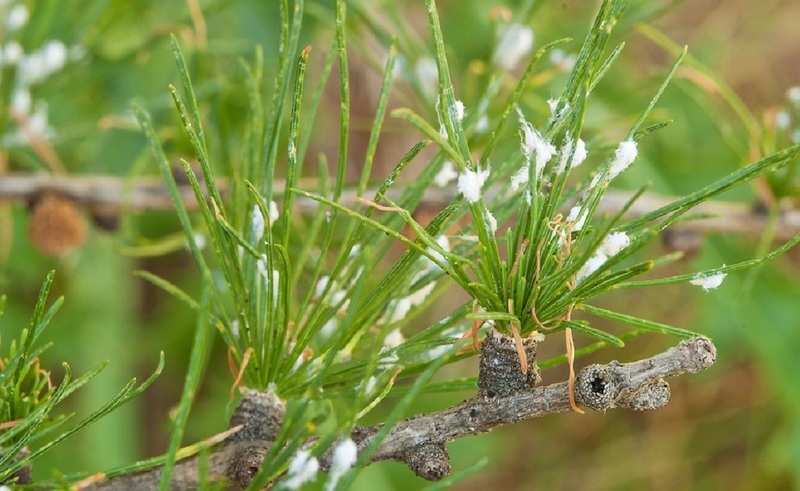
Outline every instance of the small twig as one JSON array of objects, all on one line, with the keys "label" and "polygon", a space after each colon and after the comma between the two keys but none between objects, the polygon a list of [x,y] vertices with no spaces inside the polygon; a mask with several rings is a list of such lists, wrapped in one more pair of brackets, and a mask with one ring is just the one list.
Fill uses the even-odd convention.
[{"label": "small twig", "polygon": [[[41,174],[12,174],[0,175],[0,201],[7,200],[29,202],[44,191],[57,191],[71,198],[88,209],[90,213],[101,215],[115,215],[127,211],[174,211],[174,206],[161,178],[138,178],[134,180],[110,176],[68,176]],[[717,201],[707,201],[695,206],[693,214],[711,215],[700,219],[680,222],[671,226],[670,230],[704,233],[730,233],[753,236],[760,236],[767,227],[768,218],[766,213],[747,204]],[[776,240],[788,240],[800,232],[800,210],[788,209],[781,211],[775,228]],[[636,200],[625,215],[629,218],[636,218],[674,201],[672,197],[653,194],[647,194]],[[619,191],[607,191],[597,209],[597,213],[615,214],[630,200],[631,193]],[[423,203],[432,206],[447,206],[455,197],[455,190],[431,189],[426,192]],[[191,210],[198,209],[194,194],[188,185],[180,185],[179,188],[184,205]],[[306,213],[316,210],[319,204],[311,200],[299,200],[294,204],[298,211]],[[226,179],[216,179],[217,186],[224,196],[229,188]],[[316,180],[300,181],[298,188],[316,188]],[[490,202],[497,193],[497,189],[492,188],[485,193],[485,199]],[[356,193],[352,190],[344,190],[342,202],[353,198]],[[277,180],[274,186],[278,197],[282,191],[283,183]],[[386,196],[397,198],[395,189],[390,189]]]},{"label": "small twig", "polygon": [[[450,472],[450,463],[445,444],[462,437],[488,432],[496,427],[550,414],[570,411],[570,392],[567,381],[551,385],[519,390],[507,395],[492,395],[485,392],[439,412],[419,415],[397,423],[387,435],[371,458],[370,463],[389,460],[404,462],[419,476],[431,480],[441,479]],[[708,338],[696,337],[652,357],[629,363],[612,362],[604,365],[591,365],[582,369],[576,379],[575,393],[577,404],[599,411],[620,407],[636,410],[652,410],[661,408],[669,401],[670,389],[664,378],[700,371],[712,365],[716,359],[716,349]],[[246,396],[235,413],[232,422],[246,427],[220,449],[209,456],[207,464],[210,481],[228,481],[245,488],[263,461],[280,423],[277,418],[282,415],[283,404],[273,396],[251,392]],[[117,490],[154,489],[159,482],[160,468],[145,472],[117,477],[84,488],[88,490]],[[171,490],[189,490],[198,484],[198,459],[194,457],[178,463],[174,468]],[[368,427],[355,427],[351,436],[362,453],[381,428],[381,424]],[[320,464],[323,470],[329,469],[332,456],[329,452],[321,457]]]}]

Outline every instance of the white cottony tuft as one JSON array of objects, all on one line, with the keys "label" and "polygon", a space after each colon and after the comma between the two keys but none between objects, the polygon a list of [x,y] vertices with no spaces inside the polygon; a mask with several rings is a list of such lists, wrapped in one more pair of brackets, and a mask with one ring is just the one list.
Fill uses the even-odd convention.
[{"label": "white cottony tuft", "polygon": [[706,291],[713,289],[715,289],[721,285],[724,279],[728,275],[725,273],[719,273],[711,275],[705,276],[707,275],[698,274],[694,279],[690,280],[690,284],[702,287]]},{"label": "white cottony tuft", "polygon": [[567,218],[567,222],[572,223],[571,231],[578,231],[582,229],[585,223],[587,217],[587,213],[583,213],[582,207],[575,205],[570,211]]},{"label": "white cottony tuft", "polygon": [[[465,113],[465,107],[462,101],[456,99],[454,106],[449,106],[449,116],[451,121],[457,121],[459,122],[463,120]],[[436,107],[439,126],[439,134],[444,140],[448,139],[447,129],[441,113],[438,111],[441,103],[441,98],[437,97]]]},{"label": "white cottony tuft", "polygon": [[367,394],[371,394],[375,388],[377,381],[376,377],[372,376],[367,380],[367,382],[365,388],[365,393]]},{"label": "white cottony tuft", "polygon": [[425,358],[429,360],[434,360],[446,355],[452,351],[452,345],[445,344],[432,348],[424,353]]},{"label": "white cottony tuft", "polygon": [[637,143],[632,140],[628,140],[621,142],[615,152],[615,157],[610,166],[608,180],[614,179],[614,178],[629,167],[632,162],[637,158],[638,152]]},{"label": "white cottony tuft", "polygon": [[453,115],[457,121],[462,121],[465,115],[465,107],[462,101],[458,100],[455,101],[454,113]]},{"label": "white cottony tuft", "polygon": [[536,141],[540,138],[532,124],[525,120],[521,112],[518,109],[520,120],[520,127],[521,149],[523,154],[529,162],[536,148]]},{"label": "white cottony tuft", "polygon": [[277,206],[277,205],[274,201],[270,201],[269,206],[269,218],[270,224],[273,224],[278,220],[279,216],[279,212]]},{"label": "white cottony tuft", "polygon": [[464,195],[464,198],[470,203],[475,203],[481,199],[481,189],[488,177],[490,172],[488,168],[487,169],[475,171],[470,170],[466,170],[465,173],[459,175],[457,185],[458,192]]},{"label": "white cottony tuft", "polygon": [[527,184],[529,180],[529,165],[523,165],[511,178],[511,190],[516,191],[523,185]]},{"label": "white cottony tuft", "polygon": [[510,70],[517,66],[522,59],[531,51],[534,40],[533,32],[530,27],[518,23],[514,23],[502,27],[499,34],[499,39],[493,54],[493,58],[495,65],[506,70]]},{"label": "white cottony tuft", "polygon": [[598,247],[598,251],[608,257],[612,257],[627,247],[630,243],[630,237],[623,232],[612,232],[606,236]]},{"label": "white cottony tuft", "polygon": [[321,297],[330,280],[330,276],[321,276],[317,281],[316,286],[315,284],[314,294],[313,298],[317,298]]},{"label": "white cottony tuft", "polygon": [[[254,205],[251,215],[251,232],[256,241],[260,240],[264,236],[265,226],[265,222],[264,217],[258,205]],[[279,217],[279,213],[277,205],[274,201],[269,201],[269,223],[271,226],[275,224]]]},{"label": "white cottony tuft", "polygon": [[[439,269],[439,265],[435,262],[424,255],[422,258],[424,272],[427,272],[433,269]],[[450,252],[450,247],[449,238],[445,235],[441,235],[436,238],[437,244],[445,251]],[[437,250],[426,247],[426,250],[441,264],[446,264],[448,259]]]},{"label": "white cottony tuft", "polygon": [[535,153],[536,175],[540,175],[545,165],[552,157],[556,152],[556,148],[551,144],[543,139],[539,132],[524,117],[520,109],[517,108],[521,126],[520,125],[521,148],[523,154],[528,162]]},{"label": "white cottony tuft", "polygon": [[6,25],[9,32],[15,31],[24,26],[27,22],[29,18],[29,13],[25,5],[18,4],[14,6],[7,12]]},{"label": "white cottony tuft", "polygon": [[280,272],[277,270],[273,270],[271,277],[272,295],[273,302],[276,306],[279,298],[280,286]]},{"label": "white cottony tuft", "polygon": [[335,333],[339,323],[336,317],[330,319],[319,329],[318,333],[321,338],[325,340],[329,340],[334,333]]},{"label": "white cottony tuft", "polygon": [[[441,235],[436,238],[437,244],[444,250],[450,252],[450,245],[449,238],[445,235]],[[442,255],[437,252],[434,253],[442,262],[446,262],[446,258]]]},{"label": "white cottony tuft", "polygon": [[258,205],[254,205],[253,210],[251,216],[251,233],[255,241],[259,241],[263,237],[265,229],[265,223],[264,218]]},{"label": "white cottony tuft", "polygon": [[434,185],[441,187],[445,186],[454,180],[458,177],[458,173],[456,169],[455,164],[450,160],[445,160],[440,171],[436,175],[433,180]]},{"label": "white cottony tuft", "polygon": [[581,139],[578,139],[576,145],[573,156],[571,164],[571,168],[576,168],[584,162],[588,155],[585,142]]},{"label": "white cottony tuft", "polygon": [[260,259],[258,259],[256,263],[258,272],[263,276],[265,289],[266,288],[272,287],[272,295],[273,303],[277,305],[279,294],[280,271],[276,270],[272,270],[271,275],[268,269],[266,256],[262,255]]},{"label": "white cottony tuft", "polygon": [[435,287],[436,283],[432,281],[415,291],[411,293],[406,297],[409,301],[412,307],[420,305],[426,301]]},{"label": "white cottony tuft", "polygon": [[580,269],[576,275],[576,279],[579,283],[585,278],[597,270],[611,257],[615,255],[627,247],[630,243],[630,239],[628,235],[623,232],[612,232],[605,237],[593,255]]},{"label": "white cottony tuft", "polygon": [[19,72],[20,81],[24,84],[31,84],[43,80],[59,70],[65,65],[68,55],[68,51],[65,45],[61,41],[50,41],[39,50],[26,56],[20,61]]},{"label": "white cottony tuft", "polygon": [[339,310],[342,311],[347,309],[349,305],[350,300],[346,298],[348,291],[341,289],[339,289],[332,292],[329,298],[330,305],[334,306],[338,306]]},{"label": "white cottony tuft", "polygon": [[391,316],[388,321],[390,323],[398,322],[406,318],[412,306],[411,301],[408,296],[400,299],[391,301],[389,306],[392,310]]},{"label": "white cottony tuft", "polygon": [[495,234],[497,230],[498,224],[496,219],[492,213],[488,210],[486,210],[486,221],[493,235],[494,234]]},{"label": "white cottony tuft", "polygon": [[306,450],[299,450],[293,457],[289,464],[287,474],[287,478],[283,481],[283,485],[289,489],[294,490],[298,489],[305,483],[314,481],[319,470],[319,463],[316,457],[311,456],[310,452]]},{"label": "white cottony tuft", "polygon": [[535,162],[536,166],[536,172],[537,176],[540,176],[546,164],[553,156],[557,151],[554,145],[540,138],[536,142],[535,150],[536,154]]},{"label": "white cottony tuft", "polygon": [[325,490],[330,490],[335,489],[336,485],[341,478],[356,462],[358,455],[358,449],[356,444],[351,438],[347,438],[339,443],[333,451],[332,461],[329,472],[329,478],[325,486]]},{"label": "white cottony tuft", "polygon": [[383,344],[384,348],[391,349],[395,348],[404,342],[405,342],[405,339],[399,328],[396,328],[388,333],[384,339]]},{"label": "white cottony tuft", "polygon": [[576,279],[579,284],[584,278],[585,278],[596,271],[605,263],[608,258],[604,255],[598,252],[593,255],[580,269],[576,275]]},{"label": "white cottony tuft", "polygon": [[561,153],[557,168],[557,173],[561,174],[565,171],[579,166],[587,158],[587,153],[585,143],[582,139],[578,139],[576,143],[569,139],[568,139],[559,152]]},{"label": "white cottony tuft", "polygon": [[5,65],[14,65],[20,62],[24,55],[24,51],[21,45],[17,42],[12,40],[7,42],[5,45],[0,47],[0,66]]}]

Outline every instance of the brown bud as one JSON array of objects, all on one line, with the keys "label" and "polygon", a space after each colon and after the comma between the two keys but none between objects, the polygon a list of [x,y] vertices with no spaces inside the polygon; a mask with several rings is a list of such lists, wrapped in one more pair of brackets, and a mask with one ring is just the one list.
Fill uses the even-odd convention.
[{"label": "brown bud", "polygon": [[35,247],[43,253],[50,256],[61,256],[85,243],[87,232],[87,225],[75,201],[66,196],[58,193],[47,191],[36,198],[31,207],[30,217],[28,227],[28,236]]}]

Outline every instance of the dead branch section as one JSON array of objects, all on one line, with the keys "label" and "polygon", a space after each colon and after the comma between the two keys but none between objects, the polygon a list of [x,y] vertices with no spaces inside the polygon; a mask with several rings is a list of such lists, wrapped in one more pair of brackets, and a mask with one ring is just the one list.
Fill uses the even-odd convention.
[{"label": "dead branch section", "polygon": [[[70,198],[83,207],[93,216],[116,216],[125,211],[138,212],[153,210],[174,211],[174,205],[161,178],[138,178],[134,180],[108,176],[77,176],[11,173],[0,176],[0,200],[31,202],[38,196],[46,192],[54,192]],[[697,234],[722,232],[760,236],[768,226],[768,217],[764,210],[746,204],[720,201],[709,201],[700,204],[693,210],[698,219],[676,223],[669,230]],[[800,232],[800,210],[784,209],[778,216],[775,225],[776,240],[787,240]],[[673,197],[646,194],[631,205],[625,216],[629,218],[637,218],[674,201]],[[607,192],[599,206],[597,212],[614,214],[629,202],[631,193],[611,190]],[[455,185],[452,190],[444,189],[431,189],[426,194],[424,204],[439,207],[445,206],[455,198]],[[189,209],[196,209],[197,205],[194,194],[181,171],[175,174],[183,203]],[[308,200],[299,200],[295,206],[302,212],[309,212],[317,208],[318,203]],[[217,186],[224,195],[229,187],[225,179],[216,179]],[[299,187],[309,189],[317,189],[318,183],[310,181],[302,181]],[[489,189],[485,198],[490,200],[498,194],[498,189]],[[349,202],[354,195],[345,191],[341,202]],[[284,183],[276,181],[275,188],[279,194],[284,187]]]},{"label": "dead branch section", "polygon": [[[370,463],[389,460],[405,463],[419,476],[429,480],[439,480],[451,472],[446,443],[456,439],[489,431],[498,426],[570,410],[568,382],[533,388],[523,384],[510,391],[503,385],[510,382],[501,376],[497,387],[482,386],[478,395],[441,411],[412,417],[395,425],[370,459]],[[621,407],[636,410],[652,410],[662,408],[670,399],[670,388],[664,378],[700,371],[712,365],[716,358],[716,348],[708,338],[698,337],[683,342],[653,357],[629,363],[612,362],[604,365],[590,365],[580,370],[575,385],[576,399],[581,406],[598,411]],[[208,459],[209,480],[226,481],[243,488],[252,480],[277,434],[284,412],[284,403],[272,395],[254,392],[245,396],[234,414],[231,425],[244,425],[242,429]],[[80,489],[103,490],[136,490],[157,488],[162,470],[152,470],[113,478],[85,485]],[[199,484],[198,459],[190,458],[178,463],[173,473],[171,490],[194,490]],[[381,425],[356,427],[351,436],[362,453],[380,430]],[[322,470],[329,469],[331,458],[330,452],[320,458]],[[483,357],[495,356],[498,351],[484,348]],[[488,335],[485,343],[493,343],[500,335]],[[493,359],[483,359],[482,364],[493,365]],[[526,379],[535,383],[536,376]]]}]

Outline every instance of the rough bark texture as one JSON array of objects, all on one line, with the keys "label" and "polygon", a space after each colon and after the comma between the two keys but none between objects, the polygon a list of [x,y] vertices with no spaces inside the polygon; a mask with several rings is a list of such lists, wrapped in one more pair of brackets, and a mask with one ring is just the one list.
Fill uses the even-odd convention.
[{"label": "rough bark texture", "polygon": [[513,337],[503,335],[491,328],[487,333],[483,343],[478,383],[479,395],[489,398],[504,397],[528,389],[532,388],[541,382],[540,372],[536,360],[536,348],[539,338],[529,337],[522,340],[523,347],[527,357],[527,372],[522,372],[520,357]]},{"label": "rough bark texture", "polygon": [[[500,425],[515,423],[522,420],[570,410],[569,391],[567,381],[532,389],[528,386],[503,396],[482,394],[435,413],[419,415],[400,422],[395,425],[372,456],[370,462],[390,460],[404,462],[419,476],[429,480],[440,480],[450,472],[450,462],[445,443],[462,437],[487,432]],[[590,365],[579,372],[575,386],[577,403],[585,407],[600,411],[621,407],[637,410],[649,410],[661,408],[668,402],[670,394],[665,378],[694,372],[710,367],[716,361],[716,349],[708,338],[699,337],[688,340],[653,357],[630,363],[613,362],[603,365]],[[212,480],[225,480],[243,488],[249,483],[270,447],[270,441],[258,440],[247,441],[241,437],[232,439],[212,455],[209,465]],[[246,427],[238,433],[260,437],[274,437],[280,423],[276,416],[284,405],[274,397],[251,392],[245,396],[233,419]],[[82,488],[94,490],[156,489],[161,469],[136,474],[122,476]],[[176,465],[171,490],[188,490],[197,487],[197,465],[195,459],[188,459]],[[382,426],[354,427],[351,437],[362,453]],[[319,460],[324,471],[330,467],[330,455],[326,454]],[[266,426],[266,428],[247,428],[247,426]]]}]

